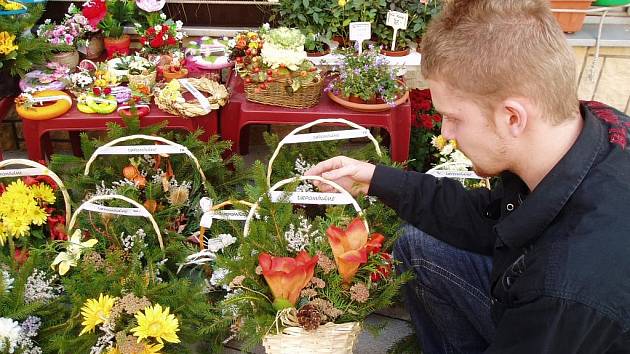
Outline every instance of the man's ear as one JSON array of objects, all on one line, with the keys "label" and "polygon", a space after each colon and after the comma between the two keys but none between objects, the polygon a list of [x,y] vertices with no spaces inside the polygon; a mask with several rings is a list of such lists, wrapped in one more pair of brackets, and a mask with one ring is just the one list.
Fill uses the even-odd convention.
[{"label": "man's ear", "polygon": [[518,137],[523,134],[528,123],[529,115],[529,111],[526,106],[526,103],[518,99],[509,98],[502,102],[501,108],[502,112],[500,119],[504,125],[504,127],[509,135],[513,137]]}]

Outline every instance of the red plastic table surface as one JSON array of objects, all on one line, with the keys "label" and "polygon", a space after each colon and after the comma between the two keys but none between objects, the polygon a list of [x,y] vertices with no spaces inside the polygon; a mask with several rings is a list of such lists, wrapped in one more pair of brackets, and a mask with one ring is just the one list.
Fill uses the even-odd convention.
[{"label": "red plastic table surface", "polygon": [[[121,117],[115,112],[109,115],[89,114],[79,112],[74,104],[71,110],[59,117],[40,121],[23,119],[23,132],[29,160],[43,160],[42,147],[48,156],[52,150],[50,140],[47,133],[53,131],[69,131],[74,154],[80,156],[81,152],[80,148],[79,133],[83,131],[102,131],[107,129],[107,123],[112,122],[124,125]],[[175,116],[160,110],[152,103],[151,111],[147,116],[140,118],[142,128],[143,127],[168,120],[167,129],[182,129],[192,132],[200,128],[204,131],[200,138],[206,142],[210,136],[218,134],[218,118],[216,110],[205,116],[190,118]]]},{"label": "red plastic table surface", "polygon": [[382,127],[389,133],[391,142],[390,152],[394,161],[403,162],[408,158],[411,126],[411,109],[408,101],[388,111],[375,113],[364,113],[348,110],[334,103],[326,94],[322,94],[321,100],[316,106],[305,109],[293,109],[260,104],[247,101],[244,93],[243,80],[233,75],[228,82],[229,89],[232,93],[229,103],[223,107],[220,117],[220,128],[222,139],[232,141],[232,151],[245,154],[248,150],[247,132],[243,134],[245,139],[241,139],[242,129],[248,125],[259,124],[302,125],[315,120],[325,118],[342,118],[366,127]]},{"label": "red plastic table surface", "polygon": [[[0,98],[0,123],[4,119],[9,112],[13,104],[14,97],[2,97],[4,98]],[[0,160],[3,160],[3,152],[1,146],[0,147]]]}]

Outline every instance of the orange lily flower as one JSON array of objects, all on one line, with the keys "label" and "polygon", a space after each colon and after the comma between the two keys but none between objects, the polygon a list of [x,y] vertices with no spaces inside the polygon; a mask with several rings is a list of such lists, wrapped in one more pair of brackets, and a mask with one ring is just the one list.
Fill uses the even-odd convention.
[{"label": "orange lily flower", "polygon": [[285,257],[275,257],[265,253],[259,254],[259,263],[262,269],[262,273],[270,288],[274,297],[274,307],[278,310],[294,306],[302,289],[307,285],[313,276],[315,267],[318,260],[318,256],[310,257],[306,251],[301,251],[295,258]]},{"label": "orange lily flower", "polygon": [[367,262],[368,254],[368,233],[363,221],[359,218],[355,218],[348,226],[346,231],[334,225],[329,227],[326,231],[339,272],[343,279],[344,283],[350,283],[357,271],[360,265]]}]

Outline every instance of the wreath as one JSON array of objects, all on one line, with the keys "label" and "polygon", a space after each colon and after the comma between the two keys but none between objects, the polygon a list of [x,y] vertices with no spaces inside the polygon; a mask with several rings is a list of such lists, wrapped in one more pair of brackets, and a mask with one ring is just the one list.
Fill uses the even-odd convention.
[{"label": "wreath", "polygon": [[226,104],[229,95],[225,86],[213,80],[206,78],[190,78],[186,81],[198,91],[209,95],[203,95],[208,101],[210,107],[204,107],[200,101],[196,99],[188,101],[183,97],[183,92],[187,90],[182,85],[179,80],[172,80],[162,88],[155,88],[155,102],[159,109],[175,115],[190,117],[202,116],[208,114],[211,110],[216,109]]}]

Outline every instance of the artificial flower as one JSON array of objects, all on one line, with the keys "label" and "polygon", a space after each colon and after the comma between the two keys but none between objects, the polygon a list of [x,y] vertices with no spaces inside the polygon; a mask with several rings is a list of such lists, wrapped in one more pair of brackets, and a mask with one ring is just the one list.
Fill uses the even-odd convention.
[{"label": "artificial flower", "polygon": [[258,258],[264,278],[269,286],[274,297],[274,306],[279,310],[289,307],[294,306],[302,289],[307,285],[313,276],[315,266],[318,261],[318,256],[310,257],[306,251],[301,251],[295,258],[285,257],[276,257],[272,256],[267,253],[261,253]]},{"label": "artificial flower", "polygon": [[83,16],[87,19],[89,23],[92,27],[96,28],[100,22],[105,16],[107,13],[107,6],[105,0],[90,0],[83,4],[82,11]]},{"label": "artificial flower", "polygon": [[368,232],[362,218],[355,218],[348,226],[346,231],[336,226],[332,225],[326,230],[327,236],[332,249],[335,260],[344,283],[350,283],[357,271],[360,265],[367,262],[367,250]]},{"label": "artificial flower", "polygon": [[148,12],[156,12],[161,10],[164,6],[166,2],[166,0],[137,0],[136,5],[141,9]]},{"label": "artificial flower", "polygon": [[85,326],[79,335],[86,333],[92,332],[97,325],[104,322],[109,319],[110,314],[117,298],[106,295],[105,296],[101,293],[98,299],[88,299],[80,310],[83,317],[82,325]]},{"label": "artificial flower", "polygon": [[10,318],[0,317],[0,352],[7,353],[13,353],[18,346],[20,339],[22,335],[22,331],[19,323]]},{"label": "artificial flower", "polygon": [[149,337],[153,337],[161,344],[165,341],[172,343],[179,343],[180,341],[176,333],[179,331],[179,324],[177,319],[173,314],[169,314],[169,307],[162,309],[161,304],[156,304],[153,306],[149,306],[144,309],[144,312],[140,311],[134,315],[138,324],[138,326],[131,329],[131,332],[138,338],[138,342]]},{"label": "artificial flower", "polygon": [[51,265],[54,270],[57,265],[60,276],[66,274],[71,266],[76,266],[84,249],[93,247],[98,241],[95,239],[91,239],[83,242],[81,241],[82,233],[80,229],[76,229],[67,244],[66,252],[60,252],[56,257]]},{"label": "artificial flower", "polygon": [[0,33],[0,54],[7,55],[14,51],[18,49],[18,45],[14,45],[13,41],[15,40],[15,35],[13,35],[5,31],[1,32]]}]

